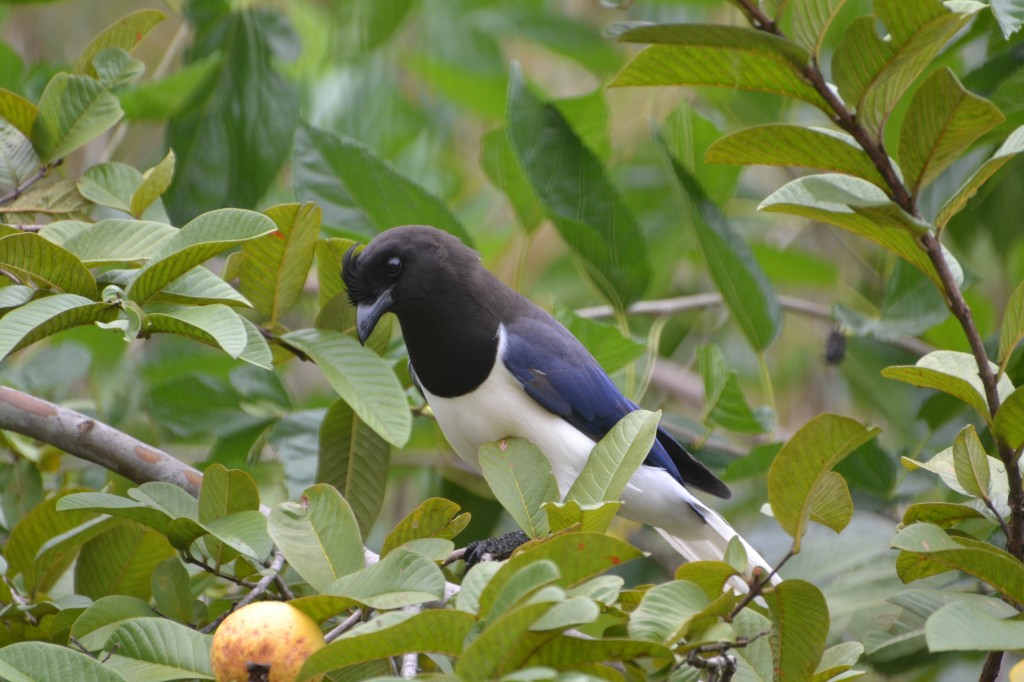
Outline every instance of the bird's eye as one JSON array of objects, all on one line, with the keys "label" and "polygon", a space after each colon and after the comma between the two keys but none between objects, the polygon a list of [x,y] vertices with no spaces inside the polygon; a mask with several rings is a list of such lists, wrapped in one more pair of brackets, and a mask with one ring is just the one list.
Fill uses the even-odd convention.
[{"label": "bird's eye", "polygon": [[402,263],[400,258],[396,256],[393,256],[386,261],[384,265],[384,273],[390,277],[396,277],[402,271]]}]

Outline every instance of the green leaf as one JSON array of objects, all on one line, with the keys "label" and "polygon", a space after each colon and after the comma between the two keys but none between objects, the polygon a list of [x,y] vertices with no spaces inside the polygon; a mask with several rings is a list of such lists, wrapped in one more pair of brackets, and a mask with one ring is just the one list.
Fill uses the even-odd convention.
[{"label": "green leaf", "polygon": [[574,500],[569,500],[563,503],[555,502],[546,502],[542,506],[546,513],[551,532],[559,532],[580,523],[579,530],[586,532],[605,533],[623,503],[616,501],[582,505]]},{"label": "green leaf", "polygon": [[[793,214],[835,225],[874,242],[901,257],[920,270],[941,288],[943,284],[929,258],[917,241],[917,234],[928,228],[902,212],[881,189],[861,179],[832,174],[808,176],[789,182],[761,202],[759,210]],[[955,276],[959,273],[962,280],[962,270],[947,252],[946,258]]]},{"label": "green leaf", "polygon": [[106,162],[93,165],[85,171],[77,181],[77,187],[82,196],[96,204],[113,208],[127,213],[131,212],[131,197],[143,181],[142,174],[132,166],[117,162]]},{"label": "green leaf", "polygon": [[611,324],[604,324],[592,319],[582,317],[565,307],[556,306],[552,312],[553,316],[571,332],[587,349],[599,363],[606,373],[611,374],[640,358],[646,350],[646,346],[627,335]]},{"label": "green leaf", "polygon": [[952,451],[955,475],[962,488],[971,496],[985,500],[989,499],[991,495],[991,475],[988,463],[988,457],[973,425],[967,425],[957,436],[953,445]]},{"label": "green leaf", "polygon": [[87,608],[75,621],[71,628],[71,635],[81,642],[89,651],[97,651],[102,649],[111,633],[122,623],[132,619],[150,617],[154,615],[153,608],[146,602],[138,598],[121,595],[113,595],[100,598]]},{"label": "green leaf", "polygon": [[430,498],[422,503],[397,524],[386,537],[381,550],[381,556],[386,555],[396,548],[412,540],[431,538],[452,539],[464,530],[471,518],[469,513],[460,513],[460,505],[442,498]]},{"label": "green leaf", "polygon": [[967,91],[949,68],[940,68],[928,77],[916,92],[901,128],[898,151],[900,164],[906,184],[914,197],[963,154],[976,139],[1005,120],[1005,116],[988,100]]},{"label": "green leaf", "polygon": [[75,565],[75,592],[96,599],[113,594],[121,594],[148,600],[151,595],[151,576],[157,565],[166,559],[176,554],[163,535],[155,531],[131,523],[121,523],[85,543],[82,547]]},{"label": "green leaf", "polygon": [[281,62],[292,60],[298,51],[298,39],[291,25],[278,9],[268,6],[236,6],[220,2],[209,5],[184,5],[184,12],[194,27],[191,43],[185,54],[186,66],[203,61],[207,73],[201,74],[199,87],[192,86],[190,93],[162,93],[181,104],[167,123],[166,143],[177,155],[175,179],[165,196],[176,222],[184,222],[206,211],[225,206],[252,208],[264,197],[288,157],[299,120],[300,98],[296,86],[281,74]]},{"label": "green leaf", "polygon": [[789,9],[792,21],[794,39],[814,56],[819,57],[824,39],[829,28],[847,0],[790,0]]},{"label": "green leaf", "polygon": [[544,216],[544,208],[533,189],[511,146],[506,129],[502,128],[486,133],[481,140],[480,164],[490,181],[508,197],[519,224],[527,233],[531,233],[537,228]]},{"label": "green leaf", "polygon": [[296,146],[308,148],[316,154],[379,231],[396,226],[411,224],[427,224],[451,233],[468,245],[472,242],[457,218],[442,201],[413,180],[403,175],[387,161],[354,139],[309,126],[303,126],[296,135]]},{"label": "green leaf", "polygon": [[40,97],[38,115],[33,126],[31,138],[41,161],[48,163],[65,156],[101,134],[120,120],[122,113],[117,98],[95,80],[89,77],[58,73],[49,82]]},{"label": "green leaf", "polygon": [[874,438],[880,429],[866,427],[858,421],[832,414],[822,414],[808,422],[786,443],[773,460],[768,476],[768,498],[775,518],[785,531],[794,538],[794,545],[797,550],[816,502],[820,505],[818,490],[823,486],[834,491],[838,490],[828,476],[834,466],[858,447]]},{"label": "green leaf", "polygon": [[[171,282],[154,295],[151,301],[173,303],[191,306],[198,306],[210,304],[221,304],[229,306],[251,308],[250,302],[225,281],[203,266],[196,266]],[[246,319],[240,318],[243,322],[253,326]]]},{"label": "green leaf", "polygon": [[990,585],[1018,605],[1024,604],[1024,564],[1006,552],[984,542],[965,537],[951,536],[939,527],[922,523],[918,523],[903,528],[892,541],[892,547],[903,550],[897,562],[897,571],[902,581],[907,582],[952,570],[960,570]]},{"label": "green leaf", "polygon": [[391,444],[401,448],[408,439],[411,428],[411,416],[403,390],[390,367],[371,350],[365,348],[349,336],[333,330],[303,329],[282,336],[285,342],[298,348],[314,361],[337,392],[364,422]]},{"label": "green leaf", "polygon": [[828,105],[802,74],[809,62],[810,54],[797,44],[762,31],[730,26],[691,24],[662,24],[635,28],[619,36],[620,42],[641,43],[657,43],[637,54],[612,81],[611,86],[664,85],[706,85],[775,93],[806,101],[829,113]]},{"label": "green leaf", "polygon": [[930,503],[916,503],[907,508],[902,521],[904,527],[913,523],[926,523],[936,525],[944,528],[951,527],[964,520],[985,518],[983,514],[975,509],[961,504],[937,502]]},{"label": "green leaf", "polygon": [[560,636],[540,646],[528,659],[529,664],[535,666],[548,666],[556,670],[566,670],[566,680],[573,679],[568,677],[573,669],[589,664],[605,667],[608,661],[635,661],[639,659],[655,659],[661,663],[671,658],[671,651],[662,645],[654,642],[644,642],[635,640],[606,638],[598,640],[582,639],[576,637]]},{"label": "green leaf", "polygon": [[192,592],[190,577],[182,562],[178,557],[174,556],[158,564],[152,573],[152,592],[156,611],[173,620],[186,623],[194,622],[197,602]]},{"label": "green leaf", "polygon": [[40,162],[28,136],[24,134],[9,121],[0,117],[0,185],[10,188],[18,187],[24,185],[40,166]]},{"label": "green leaf", "polygon": [[60,511],[82,510],[99,512],[131,519],[162,532],[166,532],[167,526],[174,517],[165,511],[135,500],[107,493],[97,493],[88,492],[72,494],[62,498],[58,501],[56,509]]},{"label": "green leaf", "polygon": [[532,603],[506,613],[495,619],[493,625],[467,644],[455,667],[455,672],[463,679],[478,676],[482,679],[492,679],[498,677],[502,672],[519,669],[536,648],[555,637],[557,633],[544,633],[530,632],[532,625],[543,617],[552,607],[551,600],[547,599],[538,603]]},{"label": "green leaf", "polygon": [[211,257],[245,241],[270,233],[276,228],[273,222],[263,214],[237,209],[219,209],[203,214],[182,227],[175,236],[163,243],[160,249],[139,272],[126,291],[129,299],[140,303],[144,302],[170,282]]},{"label": "green leaf", "polygon": [[476,622],[475,618],[467,613],[451,610],[428,610],[394,624],[374,626],[372,622],[345,634],[312,655],[303,666],[298,676],[298,680],[307,680],[315,675],[357,663],[415,652],[422,653],[434,653],[453,657],[461,654],[464,640]]},{"label": "green leaf", "polygon": [[39,236],[46,238],[69,251],[86,266],[93,266],[140,262],[150,259],[171,238],[179,232],[177,228],[158,222],[133,220],[107,219],[91,224],[83,224],[81,229],[70,234],[60,235],[51,227],[61,223],[52,223],[39,232]]},{"label": "green leaf", "polygon": [[328,408],[320,428],[317,473],[317,482],[327,483],[337,488],[349,503],[358,522],[362,536],[367,537],[383,505],[390,457],[390,447],[384,439],[362,422],[345,400],[338,399]]},{"label": "green leaf", "polygon": [[[265,562],[273,549],[273,543],[269,535],[267,517],[260,511],[251,510],[237,512],[207,522],[199,529],[210,534],[213,538],[206,538],[205,543],[211,554],[215,551],[220,552],[225,561],[234,554],[225,551],[220,546],[210,544],[215,540],[239,554],[243,554],[257,563]],[[192,527],[199,526],[190,522],[186,525],[182,538],[192,533]],[[179,521],[174,521],[169,530],[168,538],[174,540],[175,524],[180,525]]]},{"label": "green leaf", "polygon": [[152,9],[144,9],[129,14],[121,18],[105,29],[91,41],[75,62],[72,73],[96,77],[96,72],[93,67],[93,59],[102,50],[113,47],[120,48],[130,53],[158,23],[166,19],[166,15],[162,12]]},{"label": "green leaf", "polygon": [[1019,30],[1024,20],[1024,7],[1019,0],[993,0],[990,5],[1002,32],[1005,38],[1009,39],[1011,35]]},{"label": "green leaf", "polygon": [[[934,351],[919,359],[915,366],[893,366],[882,370],[882,376],[925,388],[939,390],[955,397],[973,408],[990,424],[992,419],[985,396],[985,390],[978,372],[977,364],[972,354],[953,351]],[[997,388],[1001,399],[1006,399],[1013,390],[1012,382],[1004,375],[999,378]],[[990,363],[994,374],[998,372],[998,368]]]},{"label": "green leaf", "polygon": [[129,680],[213,679],[209,654],[213,639],[212,635],[203,634],[192,628],[165,618],[150,617],[132,619],[121,624],[111,635],[107,643],[113,654],[106,663]]},{"label": "green leaf", "polygon": [[238,357],[239,359],[264,369],[271,370],[273,367],[273,358],[272,353],[266,340],[256,325],[244,318],[239,318],[242,320],[247,336],[246,346]]},{"label": "green leaf", "polygon": [[768,348],[778,336],[782,322],[781,308],[771,285],[746,244],[730,227],[721,212],[707,197],[694,176],[668,152],[667,148],[662,144],[675,176],[687,198],[688,213],[694,227],[711,276],[730,311],[746,337],[755,350],[762,351]]},{"label": "green leaf", "polygon": [[78,682],[126,682],[126,678],[107,667],[96,659],[67,647],[45,642],[19,642],[0,648],[0,675],[15,682],[40,682],[52,680],[74,680]]},{"label": "green leaf", "polygon": [[657,585],[646,592],[637,608],[631,613],[628,625],[630,638],[649,640],[673,646],[681,639],[687,636],[693,617],[709,605],[710,601],[703,589],[694,583],[682,581],[673,581]]},{"label": "green leaf", "polygon": [[566,501],[573,500],[585,505],[618,500],[627,483],[647,456],[655,440],[661,413],[637,409],[623,417],[594,447],[579,474],[566,495]]},{"label": "green leaf", "polygon": [[[839,679],[839,675],[847,672],[859,659],[864,654],[865,646],[859,642],[843,642],[825,650],[814,676],[812,682],[827,682],[834,679]],[[856,673],[850,677],[860,676],[860,671],[853,671]]]},{"label": "green leaf", "polygon": [[96,77],[105,88],[115,88],[124,86],[140,78],[145,73],[145,63],[132,57],[126,50],[116,47],[108,47],[97,53],[93,60],[93,66],[96,72]]},{"label": "green leaf", "polygon": [[294,203],[275,206],[265,211],[278,228],[275,232],[247,242],[241,251],[244,255],[239,272],[239,289],[261,314],[269,318],[268,325],[273,326],[290,309],[301,294],[312,264],[316,242],[320,230],[321,210],[315,203],[300,204]]},{"label": "green leaf", "polygon": [[361,570],[365,564],[361,538],[356,520],[348,504],[338,491],[326,484],[318,484],[306,489],[301,503],[285,502],[274,507],[269,517],[268,532],[289,563],[314,589],[322,592],[339,577]]},{"label": "green leaf", "polygon": [[328,585],[323,591],[328,594],[345,597],[375,609],[392,609],[444,598],[445,580],[440,569],[434,562],[419,554],[402,548],[397,548],[378,562],[353,573],[342,576]]},{"label": "green leaf", "polygon": [[588,278],[609,302],[621,309],[641,296],[647,288],[651,275],[644,236],[634,215],[609,177],[603,163],[581,140],[558,109],[531,92],[517,66],[513,66],[509,79],[508,102],[508,136],[511,146],[536,194],[565,241],[579,258]]},{"label": "green leaf", "polygon": [[559,500],[558,487],[549,462],[542,452],[533,444],[521,438],[511,438],[484,444],[478,454],[481,471],[495,497],[523,530],[532,538],[542,537],[548,534],[549,526],[543,504]]},{"label": "green leaf", "polygon": [[[962,11],[955,11],[937,0],[878,0],[874,5],[876,16],[860,17],[851,23],[836,50],[833,60],[833,75],[844,100],[854,106],[858,120],[876,139],[880,139],[885,122],[900,98],[946,44],[983,6],[979,3],[961,3]],[[884,39],[879,36],[876,26],[877,19],[882,20],[890,34]]]},{"label": "green leaf", "polygon": [[962,186],[946,201],[935,220],[935,224],[941,229],[945,227],[951,218],[962,210],[982,185],[1009,161],[1024,150],[1024,125],[1013,131],[994,154],[966,180]]},{"label": "green leaf", "polygon": [[697,349],[698,368],[704,385],[704,407],[700,418],[703,423],[722,427],[730,431],[742,433],[764,433],[769,430],[771,424],[765,424],[750,408],[739,384],[736,371],[728,366],[721,350],[717,345],[709,344]]},{"label": "green leaf", "polygon": [[888,185],[871,160],[851,135],[831,129],[781,124],[770,124],[745,129],[725,136],[716,141],[707,151],[707,162],[712,163],[745,164],[759,164],[781,166],[800,166],[843,173],[862,178],[885,190]]},{"label": "green leaf", "polygon": [[239,315],[228,306],[218,304],[206,305],[197,307],[166,304],[161,304],[148,307],[146,317],[143,323],[144,334],[163,333],[170,333],[200,341],[223,350],[232,358],[238,358],[246,348],[248,341],[247,332]]},{"label": "green leaf", "polygon": [[0,312],[5,313],[11,309],[19,307],[31,301],[36,291],[34,288],[23,285],[12,284],[0,288]]},{"label": "green leaf", "polygon": [[16,93],[6,89],[0,88],[0,115],[8,121],[26,137],[31,137],[34,124],[38,114],[37,106],[27,99]]},{"label": "green leaf", "polygon": [[184,65],[174,71],[166,77],[135,84],[132,88],[117,92],[125,118],[129,121],[147,120],[160,121],[176,117],[195,96],[200,88],[211,85],[212,78],[217,72],[222,60],[220,54],[215,53]]},{"label": "green leaf", "polygon": [[10,354],[42,339],[73,327],[87,325],[97,322],[108,322],[116,318],[118,313],[117,307],[106,303],[99,303],[83,297],[72,294],[58,294],[31,301],[0,318],[0,358],[6,357]]},{"label": "green leaf", "polygon": [[837,533],[841,532],[849,523],[853,515],[854,509],[848,486],[842,475],[834,471],[829,471],[823,476],[815,490],[810,506],[810,519],[828,527]]},{"label": "green leaf", "polygon": [[[219,463],[215,463],[204,470],[203,481],[199,497],[198,520],[206,526],[213,521],[238,512],[255,510],[259,510],[259,493],[254,480],[247,472],[237,469],[229,470]],[[223,545],[208,540],[206,544],[209,553],[219,565],[229,560],[223,557],[224,549]]]},{"label": "green leaf", "polygon": [[69,251],[33,233],[19,233],[0,238],[0,267],[24,279],[33,279],[45,287],[69,294],[92,298],[97,296],[97,286],[91,272]]},{"label": "green leaf", "polygon": [[1024,282],[1021,282],[1010,297],[1004,312],[1001,329],[998,353],[998,360],[1003,367],[1017,346],[1024,337]]},{"label": "green leaf", "polygon": [[[971,495],[963,487],[958,480],[953,459],[953,448],[951,447],[938,453],[926,462],[921,462],[904,457],[900,460],[908,470],[924,469],[938,475],[944,484],[950,488],[964,495]],[[992,489],[990,495],[991,501],[1001,513],[1008,513],[1006,502],[1008,494],[1008,486],[1005,473],[1005,468],[1001,460],[989,456],[987,460],[989,465],[990,472],[989,476]]]},{"label": "green leaf", "polygon": [[141,217],[148,207],[163,194],[169,187],[173,178],[175,165],[175,156],[173,150],[168,150],[167,155],[155,166],[147,170],[142,177],[142,181],[130,196],[129,204],[131,213],[136,217]]},{"label": "green leaf", "polygon": [[773,628],[771,639],[774,668],[778,679],[784,679],[788,682],[795,682],[812,680],[824,653],[830,623],[828,607],[820,590],[810,583],[800,580],[786,580],[763,596],[768,605]]},{"label": "green leaf", "polygon": [[1019,450],[1024,444],[1024,386],[1016,390],[1002,402],[993,422],[993,432],[1007,444],[1012,450]]},{"label": "green leaf", "polygon": [[1011,606],[994,599],[984,600],[963,600],[950,603],[929,616],[924,628],[929,652],[952,651],[998,651],[1019,649],[1024,638],[1024,623],[1013,618],[1019,614]]}]

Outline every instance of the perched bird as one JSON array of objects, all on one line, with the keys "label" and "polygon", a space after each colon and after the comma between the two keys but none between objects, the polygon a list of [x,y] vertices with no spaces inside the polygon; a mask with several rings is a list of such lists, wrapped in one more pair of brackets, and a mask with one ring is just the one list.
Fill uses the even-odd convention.
[{"label": "perched bird", "polygon": [[[342,275],[351,301],[357,309],[357,333],[363,343],[386,311],[397,315],[409,355],[411,372],[448,441],[464,460],[476,467],[480,445],[508,437],[522,437],[534,443],[547,456],[563,498],[581,470],[596,442],[637,406],[623,395],[589,352],[562,324],[491,274],[482,264],[479,255],[451,235],[433,227],[415,225],[391,228],[379,234],[358,254],[354,248],[344,255]],[[730,489],[660,426],[653,447],[622,493],[622,517],[655,527],[677,551],[690,560],[721,560],[735,529],[687,490],[690,486],[728,500]],[[750,564],[771,571],[764,559],[744,541]]]}]

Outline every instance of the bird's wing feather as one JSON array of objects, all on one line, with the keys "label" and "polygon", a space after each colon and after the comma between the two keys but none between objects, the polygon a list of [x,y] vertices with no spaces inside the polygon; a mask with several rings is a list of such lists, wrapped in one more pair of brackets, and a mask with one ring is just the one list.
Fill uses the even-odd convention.
[{"label": "bird's wing feather", "polygon": [[[592,356],[569,331],[544,313],[534,316],[522,317],[504,326],[505,341],[500,360],[531,397],[547,410],[561,417],[596,441],[603,437],[618,421],[639,407],[623,395]],[[681,484],[688,484],[720,497],[728,499],[732,494],[722,482],[660,426],[656,441],[644,461],[645,465],[663,469]]]}]

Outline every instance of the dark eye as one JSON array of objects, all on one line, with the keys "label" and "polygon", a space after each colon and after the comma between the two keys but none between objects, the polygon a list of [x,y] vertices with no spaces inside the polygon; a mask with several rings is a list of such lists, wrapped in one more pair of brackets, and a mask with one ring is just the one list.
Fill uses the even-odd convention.
[{"label": "dark eye", "polygon": [[386,261],[384,265],[384,273],[390,277],[396,277],[402,271],[402,263],[400,258],[396,256],[393,256]]}]

